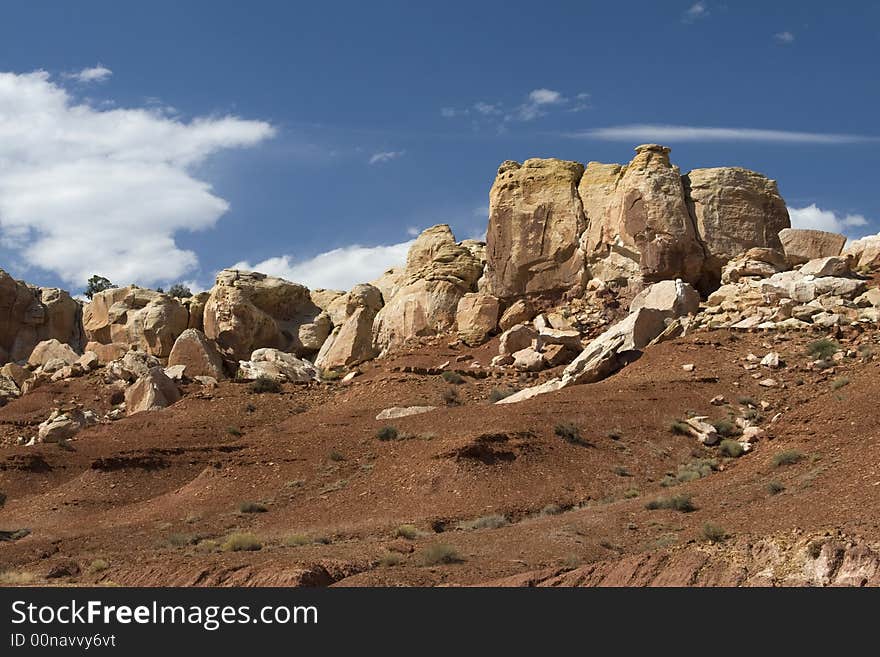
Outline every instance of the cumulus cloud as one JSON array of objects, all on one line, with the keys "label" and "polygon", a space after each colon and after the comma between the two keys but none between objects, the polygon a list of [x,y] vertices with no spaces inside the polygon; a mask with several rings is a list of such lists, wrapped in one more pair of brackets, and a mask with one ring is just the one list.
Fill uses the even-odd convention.
[{"label": "cumulus cloud", "polygon": [[795,40],[795,36],[792,32],[785,31],[774,34],[774,39],[777,43],[785,45],[792,44]]},{"label": "cumulus cloud", "polygon": [[699,0],[682,13],[682,21],[686,23],[692,23],[708,16],[710,12],[705,2]]},{"label": "cumulus cloud", "polygon": [[112,71],[108,68],[100,64],[94,67],[86,68],[74,73],[67,74],[64,76],[82,83],[101,82],[107,80],[112,75]]},{"label": "cumulus cloud", "polygon": [[737,141],[818,144],[845,144],[880,141],[879,137],[853,134],[820,133],[746,128],[709,127],[654,124],[635,124],[592,129],[570,134],[572,138],[595,139],[610,141],[634,141],[647,142],[651,141],[672,142],[733,142]]},{"label": "cumulus cloud", "polygon": [[368,163],[371,165],[385,163],[398,158],[404,155],[406,151],[384,151],[375,153],[369,158]]},{"label": "cumulus cloud", "polygon": [[390,268],[405,264],[407,254],[414,240],[410,240],[396,244],[368,247],[353,245],[327,251],[309,259],[297,262],[288,255],[273,257],[254,264],[247,262],[235,263],[234,268],[261,272],[305,285],[312,289],[322,288],[348,290],[356,284],[368,282],[377,278]]},{"label": "cumulus cloud", "polygon": [[812,229],[840,233],[850,233],[853,228],[868,226],[868,221],[862,214],[847,214],[841,215],[831,210],[822,210],[814,204],[801,208],[789,208],[791,223],[794,228]]},{"label": "cumulus cloud", "polygon": [[26,74],[0,73],[0,240],[5,247],[16,250],[26,264],[54,272],[72,286],[80,286],[94,272],[121,284],[132,282],[147,284],[179,280],[198,268],[196,253],[177,247],[175,233],[210,228],[229,209],[228,203],[214,193],[209,184],[194,177],[193,168],[219,150],[254,145],[274,135],[274,128],[266,122],[243,120],[234,116],[202,117],[186,122],[154,109],[103,109],[76,100],[44,70]]}]

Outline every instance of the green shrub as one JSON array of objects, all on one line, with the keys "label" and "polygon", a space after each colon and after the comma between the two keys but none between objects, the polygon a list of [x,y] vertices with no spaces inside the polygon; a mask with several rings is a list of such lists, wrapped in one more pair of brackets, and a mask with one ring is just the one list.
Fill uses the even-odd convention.
[{"label": "green shrub", "polygon": [[508,387],[496,387],[491,390],[489,395],[489,399],[493,404],[512,395],[519,391],[512,387],[506,386]]},{"label": "green shrub", "polygon": [[695,511],[696,509],[689,494],[683,494],[674,496],[658,498],[648,502],[645,506],[647,510],[670,509],[685,513]]},{"label": "green shrub", "polygon": [[745,450],[741,443],[730,439],[721,440],[719,447],[719,453],[723,456],[731,458],[738,458],[743,454]]},{"label": "green shrub", "polygon": [[775,495],[780,493],[785,490],[785,486],[779,482],[775,481],[771,481],[766,486],[767,490],[771,495]]},{"label": "green shrub", "polygon": [[668,487],[702,478],[707,476],[716,470],[718,466],[718,461],[713,458],[696,459],[688,463],[679,465],[677,473],[673,474],[667,474],[661,481],[661,486]]},{"label": "green shrub", "polygon": [[380,559],[379,564],[383,567],[393,567],[398,565],[403,562],[403,558],[400,554],[389,552]]},{"label": "green shrub", "polygon": [[807,347],[807,354],[817,360],[826,360],[830,358],[842,348],[836,341],[827,338],[823,338],[810,343]]},{"label": "green shrub", "polygon": [[453,546],[446,544],[434,544],[427,547],[422,554],[422,563],[425,565],[451,564],[460,563],[464,560]]},{"label": "green shrub", "polygon": [[713,424],[714,427],[719,436],[724,437],[732,437],[741,435],[742,433],[741,429],[732,421],[728,419],[722,419]]},{"label": "green shrub", "polygon": [[287,536],[284,540],[284,545],[290,547],[300,547],[309,544],[313,542],[311,538],[304,534],[292,534],[294,535]]},{"label": "green shrub", "polygon": [[89,573],[94,574],[101,572],[109,568],[109,563],[103,559],[99,558],[92,561],[92,562],[87,569]]},{"label": "green shrub", "polygon": [[727,533],[723,528],[715,524],[706,521],[702,528],[702,535],[704,539],[714,543],[721,542],[727,538]]},{"label": "green shrub", "polygon": [[629,499],[635,498],[639,496],[640,493],[639,493],[638,489],[631,488],[624,491],[624,498]]},{"label": "green shrub", "polygon": [[807,456],[798,450],[791,449],[780,452],[774,455],[771,462],[774,467],[778,467],[786,465],[792,465],[799,462]]},{"label": "green shrub", "polygon": [[613,468],[614,475],[615,474],[622,477],[631,477],[632,475],[626,467],[622,466],[617,466]]},{"label": "green shrub", "polygon": [[544,516],[548,516],[557,515],[563,512],[562,507],[554,503],[552,503],[547,505],[541,510],[540,515]]},{"label": "green shrub", "polygon": [[248,533],[233,533],[227,537],[220,547],[221,551],[257,551],[262,549],[262,543],[254,534]]},{"label": "green shrub", "polygon": [[396,537],[404,538],[408,540],[413,540],[417,538],[420,534],[419,530],[414,526],[409,524],[405,524],[398,527],[395,532]]},{"label": "green shrub", "polygon": [[753,407],[757,407],[758,403],[751,397],[746,396],[742,396],[737,399],[738,403],[743,406]]},{"label": "green shrub", "polygon": [[448,406],[456,406],[460,404],[460,400],[458,392],[455,388],[450,387],[445,390],[442,395],[444,403]]},{"label": "green shrub", "polygon": [[495,529],[504,526],[508,524],[508,520],[504,515],[494,514],[467,521],[462,521],[457,524],[458,529],[465,530],[490,529]]},{"label": "green shrub", "polygon": [[834,391],[838,390],[844,387],[850,383],[850,379],[846,377],[841,377],[833,381],[831,386]]},{"label": "green shrub", "polygon": [[618,429],[614,429],[607,433],[607,437],[611,440],[617,441],[622,439],[622,431]]},{"label": "green shrub", "polygon": [[252,392],[257,394],[270,393],[280,393],[282,389],[281,384],[275,380],[265,376],[259,377],[251,383],[250,388]]},{"label": "green shrub", "polygon": [[458,372],[450,370],[442,372],[441,376],[444,381],[448,383],[457,385],[464,384],[465,380]]},{"label": "green shrub", "polygon": [[346,460],[345,456],[341,453],[333,449],[328,455],[329,460],[336,462],[340,462]]},{"label": "green shrub", "polygon": [[343,377],[343,373],[341,370],[325,369],[320,371],[320,376],[321,380],[326,381],[335,381]]},{"label": "green shrub", "polygon": [[227,433],[232,436],[239,437],[243,435],[241,430],[239,428],[232,426],[231,426],[227,428]]},{"label": "green shrub", "polygon": [[572,424],[562,423],[564,424],[557,424],[554,429],[555,435],[572,444],[587,446],[589,443],[581,437],[579,428]]},{"label": "green shrub", "polygon": [[688,424],[680,420],[676,420],[671,423],[669,428],[670,432],[674,434],[679,435],[689,436],[691,432]]},{"label": "green shrub", "polygon": [[268,509],[264,504],[256,502],[244,501],[238,504],[238,509],[240,513],[263,513],[268,511]]},{"label": "green shrub", "polygon": [[197,543],[199,538],[198,536],[192,534],[180,533],[173,533],[168,535],[167,540],[168,544],[173,547],[183,547]]},{"label": "green shrub", "polygon": [[397,440],[399,435],[398,431],[395,427],[391,426],[386,426],[376,431],[376,438],[381,441],[390,441]]}]

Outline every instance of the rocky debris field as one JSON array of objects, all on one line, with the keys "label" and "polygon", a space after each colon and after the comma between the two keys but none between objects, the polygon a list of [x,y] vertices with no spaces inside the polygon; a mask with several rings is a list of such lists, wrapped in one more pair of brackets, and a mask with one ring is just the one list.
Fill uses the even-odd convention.
[{"label": "rocky debris field", "polygon": [[0,524],[3,584],[248,585],[872,585],[880,583],[876,385],[880,356],[880,236],[851,242],[833,233],[792,228],[774,180],[744,169],[726,167],[679,173],[665,147],[648,144],[626,165],[538,160],[502,163],[491,191],[487,242],[457,241],[447,225],[431,226],[414,241],[404,265],[347,291],[314,289],[256,272],[223,270],[209,292],[183,298],[135,286],[105,289],[83,304],[62,290],[32,286],[0,274]]}]

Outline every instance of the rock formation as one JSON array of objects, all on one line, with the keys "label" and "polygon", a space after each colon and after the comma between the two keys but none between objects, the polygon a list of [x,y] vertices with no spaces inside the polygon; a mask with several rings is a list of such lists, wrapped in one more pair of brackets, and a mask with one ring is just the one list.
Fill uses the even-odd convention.
[{"label": "rock formation", "polygon": [[349,366],[375,357],[376,351],[373,345],[372,330],[375,318],[382,306],[382,295],[379,289],[369,284],[355,285],[349,293],[340,298],[345,300],[345,318],[333,331],[323,344],[315,360],[315,365],[322,369],[331,369]]},{"label": "rock formation", "polygon": [[83,347],[83,335],[81,321],[81,306],[66,292],[56,288],[41,288],[17,281],[4,271],[0,269],[0,364],[26,360],[35,346],[42,341],[52,339],[68,344],[76,351]]},{"label": "rock formation", "polygon": [[224,378],[223,360],[215,344],[206,338],[202,332],[196,329],[187,329],[176,339],[168,359],[168,368],[180,365],[184,368],[183,375],[192,379],[198,376],[209,376],[219,380]]},{"label": "rock formation", "polygon": [[233,358],[240,360],[248,358],[256,348],[274,348],[302,355],[314,354],[314,349],[305,349],[299,335],[299,327],[313,322],[322,311],[313,301],[307,287],[278,278],[259,273],[227,269],[219,273],[204,310],[204,331],[207,337],[215,341],[223,352]]},{"label": "rock formation", "polygon": [[842,235],[825,231],[805,229],[799,229],[785,228],[778,233],[785,254],[790,265],[803,264],[812,259],[840,255],[847,239]]}]

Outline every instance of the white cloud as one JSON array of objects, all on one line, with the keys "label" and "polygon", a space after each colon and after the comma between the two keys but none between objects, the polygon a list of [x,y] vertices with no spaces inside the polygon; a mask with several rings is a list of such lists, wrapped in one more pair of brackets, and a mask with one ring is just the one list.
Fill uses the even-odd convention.
[{"label": "white cloud", "polygon": [[371,165],[383,163],[396,159],[404,155],[406,151],[386,151],[382,152],[378,152],[374,154],[369,158],[368,163]]},{"label": "white cloud", "polygon": [[407,254],[414,240],[410,240],[402,243],[372,247],[366,247],[355,245],[339,248],[323,253],[305,261],[295,262],[290,256],[284,255],[267,259],[252,265],[247,262],[238,262],[233,268],[261,272],[305,285],[311,289],[323,288],[348,290],[356,284],[368,282],[377,278],[390,268],[405,264]]},{"label": "white cloud", "polygon": [[631,141],[648,142],[652,141],[685,142],[713,142],[736,141],[792,143],[835,144],[874,142],[880,140],[878,137],[850,134],[819,133],[742,128],[707,127],[649,124],[635,124],[593,129],[571,134],[575,138],[588,138],[612,141]]},{"label": "white cloud", "polygon": [[545,115],[548,106],[559,105],[568,101],[560,92],[544,88],[540,88],[530,92],[526,101],[518,107],[514,113],[505,117],[508,120],[530,121]]},{"label": "white cloud", "polygon": [[529,101],[537,105],[556,104],[565,101],[561,93],[557,91],[542,88],[531,91],[529,95]]},{"label": "white cloud", "polygon": [[706,3],[702,1],[698,1],[689,7],[688,9],[683,12],[682,21],[686,23],[692,23],[700,19],[707,17],[710,13]]},{"label": "white cloud", "polygon": [[106,80],[112,75],[112,71],[108,68],[100,64],[99,64],[94,67],[86,68],[75,73],[67,74],[64,77],[76,80],[82,83],[101,82]]},{"label": "white cloud", "polygon": [[506,105],[501,102],[493,102],[479,101],[465,108],[443,107],[440,112],[443,117],[449,119],[470,116],[476,126],[494,126],[503,131],[504,124],[512,122],[528,122],[547,115],[551,110],[578,112],[589,108],[590,93],[580,93],[575,96],[573,102],[559,91],[546,88],[537,88],[528,93],[524,100],[515,105]]},{"label": "white cloud", "polygon": [[411,226],[406,229],[407,236],[408,235],[413,237],[417,237],[422,231],[421,229],[415,226]]},{"label": "white cloud", "polygon": [[778,43],[787,45],[793,43],[795,40],[795,35],[788,31],[785,31],[774,34],[774,40]]},{"label": "white cloud", "polygon": [[227,202],[214,194],[209,184],[195,178],[191,168],[222,149],[255,145],[275,133],[272,126],[264,122],[243,120],[233,116],[202,117],[186,122],[154,109],[101,109],[75,100],[43,70],[27,74],[0,73],[0,239],[5,247],[14,249],[28,265],[52,271],[73,287],[81,286],[91,274],[98,273],[120,284],[176,281],[197,269],[197,254],[176,246],[175,233],[210,228],[229,207]]},{"label": "white cloud", "polygon": [[474,110],[483,115],[496,115],[502,112],[500,105],[488,103],[480,101],[474,104]]},{"label": "white cloud", "polygon": [[814,204],[801,208],[789,208],[792,227],[796,228],[811,229],[840,233],[847,233],[850,229],[868,225],[868,221],[862,214],[846,214],[842,216],[831,210],[824,210],[819,208]]}]

